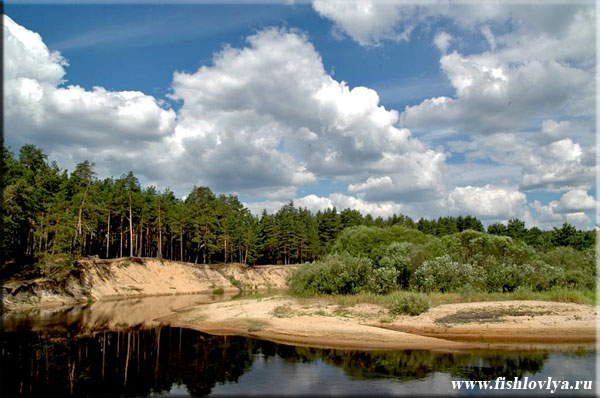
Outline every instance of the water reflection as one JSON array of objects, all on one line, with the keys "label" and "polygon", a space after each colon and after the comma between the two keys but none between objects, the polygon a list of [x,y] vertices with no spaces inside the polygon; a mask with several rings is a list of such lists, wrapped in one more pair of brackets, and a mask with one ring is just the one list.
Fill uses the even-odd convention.
[{"label": "water reflection", "polygon": [[[79,329],[67,326],[35,331],[24,328],[2,334],[2,395],[86,396],[109,395],[146,396],[152,393],[173,393],[173,386],[183,386],[174,390],[195,395],[208,395],[219,384],[236,382],[255,365],[264,368],[270,361],[278,369],[290,365],[315,364],[320,369],[331,367],[343,370],[343,380],[327,380],[333,386],[353,388],[339,393],[357,392],[356,386],[350,387],[347,381],[386,380],[390,388],[401,382],[432,377],[441,372],[455,378],[489,380],[501,375],[510,378],[536,374],[542,371],[550,355],[561,355],[561,361],[569,360],[593,365],[593,353],[569,354],[550,354],[546,352],[494,352],[440,353],[425,351],[396,351],[368,352],[296,347],[240,337],[213,336],[191,330],[165,326],[152,328],[101,332],[90,335],[82,335]],[[276,382],[271,371],[261,377],[257,372],[252,380],[244,379],[243,390],[236,393],[263,392],[268,383]],[[290,390],[299,380],[286,380],[287,393],[307,393],[300,382],[296,391]],[[593,369],[589,369],[589,378],[593,378]],[[586,378],[580,371],[576,378]],[[217,392],[228,392],[220,386]],[[374,390],[372,384],[366,392]]]},{"label": "water reflection", "polygon": [[595,375],[595,352],[584,351],[574,354],[553,353],[548,351],[507,352],[503,351],[480,351],[453,353],[422,351],[357,351],[298,347],[233,336],[214,336],[191,330],[165,326],[157,319],[189,306],[229,298],[203,295],[188,296],[151,297],[125,301],[101,302],[88,306],[39,311],[26,315],[8,315],[3,318],[4,330],[1,336],[1,362],[0,391],[2,396],[117,396],[245,394],[389,394],[449,394],[451,379],[492,380],[499,376],[510,378],[528,376],[541,380],[549,376],[565,379],[592,380]]},{"label": "water reflection", "polygon": [[84,305],[37,309],[27,313],[8,313],[2,317],[4,330],[13,330],[18,327],[26,327],[33,330],[43,330],[49,327],[71,325],[85,331],[113,330],[128,327],[142,327],[147,328],[161,325],[159,319],[172,314],[176,311],[185,311],[185,308],[200,304],[222,301],[227,301],[239,293],[225,293],[220,295],[202,294],[143,297],[133,299],[95,302],[90,305]]}]

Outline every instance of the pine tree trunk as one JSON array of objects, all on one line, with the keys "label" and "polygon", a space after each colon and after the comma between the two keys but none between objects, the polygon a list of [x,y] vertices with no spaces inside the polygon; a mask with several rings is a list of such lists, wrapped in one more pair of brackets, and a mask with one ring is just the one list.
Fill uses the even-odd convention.
[{"label": "pine tree trunk", "polygon": [[120,227],[120,248],[119,257],[123,258],[123,216],[121,216]]},{"label": "pine tree trunk", "polygon": [[107,233],[106,240],[107,238],[106,249],[106,258],[110,257],[109,256],[110,235],[110,207],[109,210],[107,220]]},{"label": "pine tree trunk", "polygon": [[162,233],[161,214],[161,207],[160,196],[159,198],[159,203],[158,201],[159,206],[158,217],[159,230],[158,249],[157,257],[162,260]]},{"label": "pine tree trunk", "polygon": [[130,257],[133,257],[133,235],[132,216],[132,212],[131,197],[131,193],[129,193],[129,218],[130,238]]}]

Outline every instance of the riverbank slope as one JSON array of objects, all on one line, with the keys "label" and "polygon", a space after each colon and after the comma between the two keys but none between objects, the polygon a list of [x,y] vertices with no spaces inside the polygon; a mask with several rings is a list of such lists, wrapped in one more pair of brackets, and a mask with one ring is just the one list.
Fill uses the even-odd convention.
[{"label": "riverbank slope", "polygon": [[286,277],[297,267],[291,266],[248,266],[240,264],[220,264],[202,265],[149,258],[124,258],[108,260],[102,260],[95,258],[85,258],[78,261],[77,269],[59,282],[49,279],[21,280],[9,280],[2,285],[2,302],[4,310],[23,310],[34,307],[64,305],[91,301],[162,295],[204,293],[215,291],[231,292],[285,288]]}]

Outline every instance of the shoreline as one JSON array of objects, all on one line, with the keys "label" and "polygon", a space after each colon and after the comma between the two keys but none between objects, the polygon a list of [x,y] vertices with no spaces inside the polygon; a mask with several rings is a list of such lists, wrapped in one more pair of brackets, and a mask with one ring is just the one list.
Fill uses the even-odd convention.
[{"label": "shoreline", "polygon": [[[585,304],[525,301],[483,302],[439,305],[418,316],[399,316],[384,324],[376,319],[386,315],[383,307],[372,304],[360,304],[342,308],[325,300],[297,299],[284,296],[274,296],[260,299],[252,298],[193,306],[156,320],[177,327],[183,327],[218,335],[236,335],[273,341],[279,343],[313,347],[372,350],[406,349],[448,351],[479,349],[524,349],[555,348],[561,350],[596,349],[596,307]],[[504,311],[507,315],[486,321],[447,323],[440,324],[439,320],[450,315],[469,313],[477,310],[482,313]],[[513,316],[515,309],[529,314]]]}]

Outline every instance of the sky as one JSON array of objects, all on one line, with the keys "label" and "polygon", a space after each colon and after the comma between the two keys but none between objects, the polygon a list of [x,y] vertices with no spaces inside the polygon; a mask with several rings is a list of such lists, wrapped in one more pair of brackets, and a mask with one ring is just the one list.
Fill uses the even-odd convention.
[{"label": "sky", "polygon": [[378,217],[402,213],[416,219],[470,214],[489,224],[520,217],[530,227],[552,228],[566,222],[587,230],[596,225],[596,11],[594,2],[459,3],[451,1],[419,3],[365,0],[248,3],[244,4],[87,4],[30,4],[8,0],[4,7],[4,144],[16,153],[23,144],[36,144],[62,167],[70,169],[83,160],[93,161],[99,179],[134,171],[142,185],[169,188],[183,198],[195,186],[208,186],[215,192],[237,195],[257,215],[263,208],[272,213],[289,201],[312,210],[352,208]]}]

